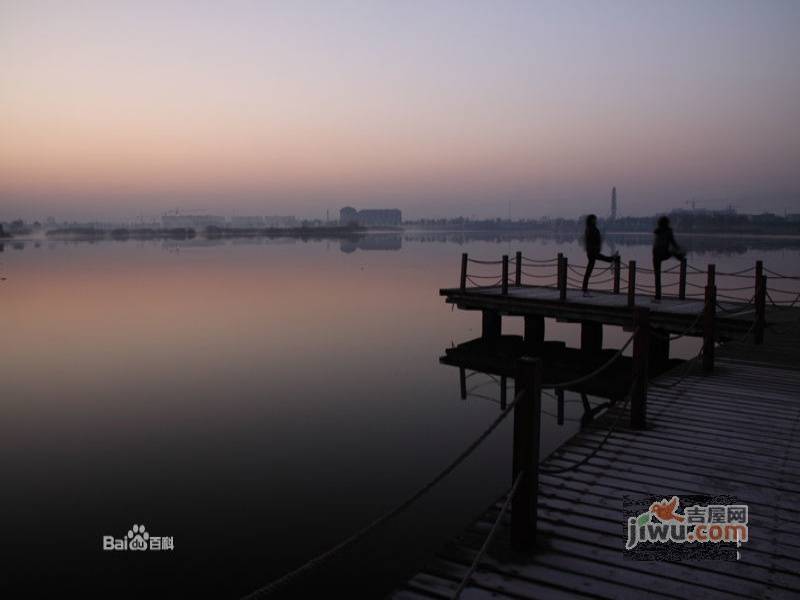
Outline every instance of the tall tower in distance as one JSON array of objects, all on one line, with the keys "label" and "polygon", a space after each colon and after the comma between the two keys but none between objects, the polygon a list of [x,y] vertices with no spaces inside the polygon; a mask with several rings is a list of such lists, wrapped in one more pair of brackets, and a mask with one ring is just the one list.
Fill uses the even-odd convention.
[{"label": "tall tower in distance", "polygon": [[611,208],[609,220],[614,221],[617,216],[617,196],[616,187],[612,187],[611,202]]}]

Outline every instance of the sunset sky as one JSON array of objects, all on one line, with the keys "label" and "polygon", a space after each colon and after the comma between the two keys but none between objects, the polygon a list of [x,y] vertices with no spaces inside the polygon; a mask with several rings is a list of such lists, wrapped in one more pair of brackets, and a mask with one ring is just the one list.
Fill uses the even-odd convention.
[{"label": "sunset sky", "polygon": [[0,1],[0,218],[128,218],[157,215],[176,207],[220,214],[289,214],[319,218],[343,205],[402,208],[407,218],[443,216],[507,216],[519,217],[606,212],[611,185],[617,185],[623,214],[648,214],[695,199],[714,209],[731,202],[743,211],[800,211],[800,1],[490,1],[185,1]]}]

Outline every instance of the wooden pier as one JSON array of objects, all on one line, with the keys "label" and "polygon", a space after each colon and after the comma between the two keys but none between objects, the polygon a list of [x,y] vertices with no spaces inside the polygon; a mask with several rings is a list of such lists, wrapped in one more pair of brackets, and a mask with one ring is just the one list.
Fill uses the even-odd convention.
[{"label": "wooden pier", "polygon": [[[800,277],[771,272],[761,263],[733,273],[718,273],[713,264],[702,270],[683,262],[664,272],[670,282],[632,262],[598,270],[589,296],[583,294],[581,273],[562,256],[548,260],[527,259],[518,252],[513,260],[476,261],[463,254],[459,287],[439,290],[449,304],[482,313],[482,336],[447,352],[441,362],[460,367],[461,397],[466,395],[464,368],[478,368],[501,377],[500,413],[479,436],[426,483],[341,542],[245,597],[249,600],[292,594],[320,566],[359,542],[418,501],[469,457],[506,417],[513,413],[513,457],[509,491],[391,595],[396,598],[555,598],[800,598],[800,307]],[[623,513],[624,496],[663,498],[688,495],[729,496],[748,506],[750,535],[735,560],[643,561],[623,557],[628,528]],[[561,406],[565,390],[584,396],[583,429],[546,459],[540,460],[541,390],[550,389]],[[545,341],[545,318],[581,323],[581,348],[567,348],[563,342]],[[701,353],[685,362],[670,357],[670,341],[685,336],[702,337]],[[602,325],[618,325],[631,335],[620,349],[603,348]],[[525,336],[503,336],[503,317],[523,317]],[[489,268],[499,267],[500,273],[469,273],[470,262]],[[609,398],[605,406],[586,407],[588,394]],[[515,378],[514,397],[509,400],[503,392],[507,377]],[[768,276],[775,278],[783,287],[769,284]],[[659,287],[670,291],[657,299]],[[655,288],[646,281],[652,274]]]},{"label": "wooden pier", "polygon": [[[604,292],[585,298],[578,292],[540,286],[508,285],[445,289],[440,293],[460,308],[484,311],[484,339],[498,339],[500,314],[537,319],[526,326],[526,350],[542,348],[543,329],[537,320],[544,317],[581,322],[617,324],[633,330],[632,304],[651,310],[648,328],[703,337],[713,343],[711,370],[705,360],[690,361],[649,378],[645,382],[646,423],[638,423],[631,413],[635,407],[618,402],[542,462],[525,468],[517,459],[519,440],[539,432],[536,426],[526,433],[515,409],[515,460],[510,483],[517,487],[524,468],[521,489],[529,491],[525,505],[516,500],[506,509],[507,494],[480,516],[391,596],[403,599],[442,598],[688,598],[800,598],[800,318],[800,312],[793,304],[766,306],[766,281],[756,278],[755,301],[727,302],[723,314],[710,315],[709,304],[717,305],[714,289],[704,289],[704,300],[666,299],[654,305],[648,297]],[[749,507],[750,540],[743,544],[737,560],[638,561],[623,557],[627,531],[622,506],[624,495],[665,497],[730,494]],[[538,407],[539,388],[528,405]]]},{"label": "wooden pier", "polygon": [[[502,520],[494,542],[461,597],[526,598],[800,598],[800,392],[800,331],[796,326],[780,335],[768,333],[764,346],[737,344],[719,348],[715,374],[692,373],[671,388],[650,387],[647,430],[618,427],[605,447],[590,461],[577,470],[557,475],[540,474],[537,506],[538,524],[535,550],[522,553],[511,550],[508,516]],[[750,506],[750,541],[743,545],[739,561],[664,562],[628,560],[622,557],[626,537],[621,501],[625,494],[662,496],[696,494],[731,494]],[[459,538],[450,542],[422,570],[393,595],[397,598],[452,598],[497,516],[499,503],[475,520]],[[615,419],[618,408],[610,410],[542,463],[543,467],[563,467],[586,456],[599,442]],[[672,385],[680,375],[667,373],[652,383]]]}]

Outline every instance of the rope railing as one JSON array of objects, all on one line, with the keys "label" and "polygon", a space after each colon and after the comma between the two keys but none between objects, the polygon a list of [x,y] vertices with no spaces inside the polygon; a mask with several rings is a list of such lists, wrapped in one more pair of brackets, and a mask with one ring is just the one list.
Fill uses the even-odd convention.
[{"label": "rope railing", "polygon": [[[613,263],[593,269],[588,282],[594,290],[627,295],[627,305],[632,308],[637,305],[637,296],[654,296],[658,301],[661,297],[705,301],[706,291],[712,286],[716,299],[725,303],[715,302],[720,311],[727,314],[740,313],[742,306],[760,305],[757,299],[763,273],[773,274],[776,279],[791,281],[800,278],[764,268],[761,260],[756,265],[726,272],[718,271],[713,263],[704,270],[683,260],[659,272],[641,265],[637,266],[635,260],[623,265],[615,254]],[[571,264],[563,254],[551,259],[536,259],[525,256],[519,251],[513,256],[504,255],[501,261],[469,258],[467,254],[462,255],[461,289],[465,292],[472,290],[499,290],[503,296],[513,293],[513,288],[524,287],[556,288],[559,292],[559,300],[563,302],[570,298],[568,290],[583,289],[587,265]],[[800,304],[800,291],[785,287],[770,287],[769,307],[792,308]],[[501,274],[485,272],[468,273],[469,263],[487,266],[502,265]],[[735,278],[753,279],[752,285],[736,285]],[[748,290],[754,290],[756,298],[743,296]],[[708,281],[697,281],[698,276],[708,277]],[[663,281],[665,275],[673,275]]]},{"label": "rope railing", "polygon": [[536,259],[528,257],[523,255],[522,258],[522,264],[554,264],[557,260],[557,258],[543,259]]},{"label": "rope railing", "polygon": [[509,492],[508,493],[499,513],[486,538],[452,597],[455,600],[459,599],[463,591],[470,581],[479,564],[489,547],[496,533],[498,526],[506,512],[519,486],[523,479],[524,472],[520,471],[517,476]]},{"label": "rope railing", "polygon": [[699,311],[691,324],[679,333],[672,335],[664,335],[653,329],[650,333],[665,341],[674,341],[682,338],[689,334],[689,332],[693,331],[705,313],[705,310]]},{"label": "rope railing", "polygon": [[570,381],[551,384],[543,384],[541,389],[553,389],[555,390],[568,388],[585,382],[593,378],[601,373],[622,356],[624,352],[630,345],[635,340],[636,333],[640,330],[636,329],[626,342],[610,359],[594,370],[585,375]]},{"label": "rope railing", "polygon": [[800,300],[800,294],[799,292],[793,301],[785,300],[784,302],[783,300],[775,301],[767,292],[767,297],[773,307],[780,309],[789,308],[793,308]]},{"label": "rope railing", "polygon": [[771,270],[767,268],[764,268],[764,271],[773,277],[779,279],[783,279],[800,280],[800,276],[788,275],[782,274]]},{"label": "rope railing", "polygon": [[456,469],[503,421],[508,416],[524,392],[519,392],[501,413],[473,442],[442,470],[403,502],[375,519],[335,546],[311,559],[295,569],[244,597],[243,600],[255,600],[266,597],[283,588],[301,575],[306,573],[366,536],[370,532],[407,509]]}]

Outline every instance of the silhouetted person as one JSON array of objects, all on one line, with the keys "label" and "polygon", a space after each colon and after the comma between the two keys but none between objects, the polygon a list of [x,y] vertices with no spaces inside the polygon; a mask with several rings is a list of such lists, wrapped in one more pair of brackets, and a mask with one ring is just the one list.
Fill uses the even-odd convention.
[{"label": "silhouetted person", "polygon": [[658,219],[657,227],[654,231],[653,254],[653,264],[655,283],[655,300],[660,302],[661,296],[661,263],[670,258],[676,258],[682,261],[685,257],[685,253],[675,240],[670,224],[669,220],[665,215]]},{"label": "silhouetted person", "polygon": [[584,276],[582,288],[584,296],[589,296],[588,287],[589,281],[596,261],[612,262],[617,253],[612,256],[606,256],[601,253],[602,245],[602,237],[596,224],[597,218],[595,214],[591,214],[586,217],[586,224],[584,236],[584,245],[586,250],[588,262]]}]

